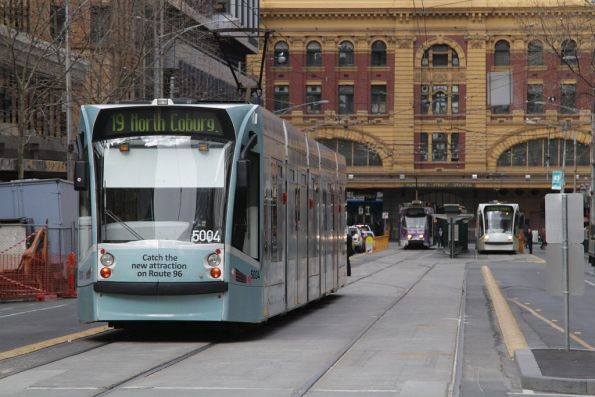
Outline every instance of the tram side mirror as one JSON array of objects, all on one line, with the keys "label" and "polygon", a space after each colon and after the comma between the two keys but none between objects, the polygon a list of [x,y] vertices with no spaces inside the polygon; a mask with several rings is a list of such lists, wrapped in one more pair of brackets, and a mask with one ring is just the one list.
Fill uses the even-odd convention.
[{"label": "tram side mirror", "polygon": [[74,170],[74,187],[75,191],[84,191],[88,189],[88,165],[87,161],[75,161]]},{"label": "tram side mirror", "polygon": [[250,160],[239,160],[237,164],[237,186],[240,188],[247,188],[248,186],[248,174],[250,166]]}]

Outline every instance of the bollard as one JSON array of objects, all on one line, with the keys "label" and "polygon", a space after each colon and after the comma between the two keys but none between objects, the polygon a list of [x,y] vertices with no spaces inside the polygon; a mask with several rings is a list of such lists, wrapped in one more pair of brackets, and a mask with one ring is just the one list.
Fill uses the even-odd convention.
[{"label": "bollard", "polygon": [[75,281],[76,273],[76,263],[75,256],[74,252],[70,252],[68,256],[67,273],[67,291],[63,296],[67,298],[73,298],[77,297],[76,284],[76,279]]},{"label": "bollard", "polygon": [[518,237],[518,252],[522,254],[524,253],[525,243],[524,235],[523,230],[519,230]]}]

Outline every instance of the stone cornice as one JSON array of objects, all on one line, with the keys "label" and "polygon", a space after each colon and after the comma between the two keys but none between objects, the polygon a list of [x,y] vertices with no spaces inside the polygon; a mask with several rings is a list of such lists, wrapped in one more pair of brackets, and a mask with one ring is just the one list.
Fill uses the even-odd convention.
[{"label": "stone cornice", "polygon": [[360,9],[342,9],[328,8],[314,9],[280,8],[270,9],[260,8],[261,17],[267,18],[294,19],[306,18],[313,19],[356,18],[388,17],[403,20],[411,20],[417,17],[465,17],[475,19],[483,19],[487,17],[509,17],[513,16],[534,17],[550,14],[557,15],[565,15],[579,13],[584,16],[589,10],[595,17],[595,9],[587,6],[583,7],[576,7],[552,8],[539,9],[523,7],[491,8],[479,8],[475,9],[467,8],[437,9],[406,9],[402,8]]}]

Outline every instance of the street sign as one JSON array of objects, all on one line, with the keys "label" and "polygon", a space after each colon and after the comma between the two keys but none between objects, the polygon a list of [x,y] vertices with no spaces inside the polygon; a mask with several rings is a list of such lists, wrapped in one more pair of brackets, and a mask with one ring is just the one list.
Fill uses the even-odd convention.
[{"label": "street sign", "polygon": [[386,211],[382,213],[382,219],[389,219],[389,212],[386,212]]},{"label": "street sign", "polygon": [[564,185],[564,172],[559,170],[554,170],[556,171],[552,171],[552,176],[551,189],[554,190],[562,190]]},{"label": "street sign", "polygon": [[[546,289],[552,296],[563,296],[566,286],[564,275],[563,262],[563,248],[561,243],[548,243],[546,250]],[[586,266],[583,245],[581,244],[568,244],[568,279],[569,283],[568,286],[570,295],[577,296],[584,295],[584,275]]]},{"label": "street sign", "polygon": [[579,244],[583,242],[584,238],[583,216],[583,195],[580,193],[573,193],[565,194],[567,201],[567,213],[563,215],[566,216],[566,226],[563,222],[562,203],[562,194],[557,193],[546,194],[545,201],[545,208],[546,234],[548,243],[563,243],[563,227],[567,227],[567,239],[569,243],[575,243]]}]

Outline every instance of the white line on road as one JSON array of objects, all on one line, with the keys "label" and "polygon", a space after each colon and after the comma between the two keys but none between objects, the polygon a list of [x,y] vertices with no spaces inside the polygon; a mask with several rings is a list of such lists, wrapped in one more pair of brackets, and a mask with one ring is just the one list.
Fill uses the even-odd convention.
[{"label": "white line on road", "polygon": [[595,283],[591,282],[587,280],[583,280],[586,281],[584,282],[590,285],[595,287]]},{"label": "white line on road", "polygon": [[0,315],[0,318],[3,318],[15,316],[26,314],[34,312],[41,311],[49,310],[66,306],[66,304],[61,304],[63,305],[59,305],[48,307],[42,308],[26,311],[20,312],[4,315]]}]

